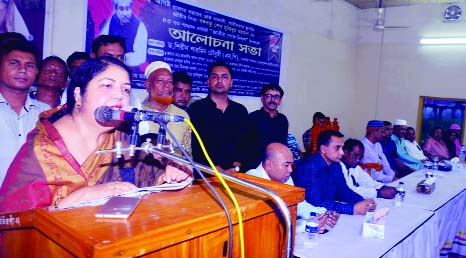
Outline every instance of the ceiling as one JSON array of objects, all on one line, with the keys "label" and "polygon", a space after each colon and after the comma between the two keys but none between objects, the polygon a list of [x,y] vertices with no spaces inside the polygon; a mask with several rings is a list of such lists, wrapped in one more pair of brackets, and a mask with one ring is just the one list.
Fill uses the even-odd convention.
[{"label": "ceiling", "polygon": [[[382,0],[382,5],[383,7],[404,6],[408,5],[429,4],[440,4],[455,3],[464,2],[464,0],[425,0],[421,1],[417,0]],[[345,0],[348,2],[357,7],[362,9],[373,8],[377,8],[379,4],[379,0]]]}]

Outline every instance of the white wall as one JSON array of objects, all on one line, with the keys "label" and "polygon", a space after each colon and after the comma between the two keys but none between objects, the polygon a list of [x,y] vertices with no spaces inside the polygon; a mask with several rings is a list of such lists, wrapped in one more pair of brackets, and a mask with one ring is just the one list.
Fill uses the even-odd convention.
[{"label": "white wall", "polygon": [[[411,26],[405,30],[385,30],[383,34],[383,47],[380,53],[382,32],[376,32],[370,29],[361,29],[358,42],[358,55],[357,90],[360,94],[360,102],[368,104],[355,103],[354,110],[358,115],[355,123],[373,118],[393,121],[397,118],[407,119],[410,125],[416,126],[420,96],[428,96],[466,99],[466,92],[463,87],[466,79],[466,46],[421,46],[418,42],[421,37],[466,37],[466,18],[462,18],[460,22],[454,23],[446,23],[442,21],[443,12],[447,5],[441,4],[434,4],[430,5],[422,5],[387,8],[386,17],[386,26]],[[373,21],[377,9],[360,10],[361,26],[369,24],[369,19]],[[461,3],[463,10],[466,10],[466,5]],[[380,83],[376,82],[380,75]],[[361,130],[365,127],[361,124]]]}]

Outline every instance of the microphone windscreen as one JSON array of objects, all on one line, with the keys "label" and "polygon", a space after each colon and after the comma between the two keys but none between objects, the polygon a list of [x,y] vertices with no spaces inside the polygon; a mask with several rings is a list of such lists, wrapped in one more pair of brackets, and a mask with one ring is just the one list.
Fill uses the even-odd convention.
[{"label": "microphone windscreen", "polygon": [[100,107],[99,107],[95,110],[94,115],[96,120],[101,123],[106,123],[113,120],[112,118],[113,112],[113,111],[110,107],[106,106],[102,106]]}]

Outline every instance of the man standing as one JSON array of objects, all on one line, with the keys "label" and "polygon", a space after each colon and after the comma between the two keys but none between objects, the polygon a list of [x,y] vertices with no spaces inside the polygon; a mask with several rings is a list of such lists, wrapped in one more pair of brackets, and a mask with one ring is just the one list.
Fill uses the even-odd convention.
[{"label": "man standing", "polygon": [[39,74],[37,80],[37,92],[31,92],[31,98],[36,99],[47,104],[51,107],[55,107],[61,105],[61,98],[63,91],[65,87],[68,76],[68,70],[65,61],[60,58],[56,56],[49,56],[42,61],[39,70]]},{"label": "man standing", "polygon": [[[233,84],[233,76],[231,67],[224,62],[218,61],[210,65],[208,72],[208,77],[209,93],[207,97],[191,104],[188,110],[190,116],[193,124],[198,131],[213,162],[219,170],[229,174],[234,172],[238,172],[246,159],[247,141],[247,129],[248,113],[246,108],[242,105],[228,98],[228,93]],[[193,157],[195,161],[204,164],[208,164],[196,139],[193,139]]]},{"label": "man standing", "polygon": [[[407,122],[406,120],[398,119],[394,121],[392,140],[396,142],[398,156],[400,161],[407,166],[413,170],[419,170],[424,167],[423,163],[416,159],[410,156],[407,150],[404,137],[406,132]],[[405,175],[410,173],[403,173],[398,177],[400,178]],[[398,171],[401,172],[403,171]]]},{"label": "man standing", "polygon": [[293,178],[296,186],[302,187],[306,189],[305,196],[306,201],[315,206],[322,206],[329,210],[334,210],[343,214],[364,214],[368,211],[373,211],[376,207],[376,202],[372,199],[363,199],[361,196],[349,189],[343,176],[340,162],[343,155],[343,139],[344,135],[339,132],[331,130],[327,130],[320,133],[318,137],[318,152],[312,155],[298,163]]},{"label": "man standing", "polygon": [[349,188],[360,195],[365,198],[374,198],[381,197],[386,199],[390,199],[394,198],[396,192],[396,188],[384,185],[384,184],[376,181],[365,171],[358,165],[364,154],[364,147],[360,140],[353,139],[349,139],[345,141],[343,148],[344,152],[341,165],[344,177]]},{"label": "man standing", "polygon": [[9,166],[18,151],[25,141],[28,132],[34,128],[38,119],[38,114],[50,108],[47,104],[34,100],[29,97],[29,90],[35,79],[38,73],[39,52],[33,45],[27,42],[13,40],[1,45],[0,51],[0,132],[2,136],[2,146],[0,149],[0,184],[2,183]]},{"label": "man standing", "polygon": [[[172,104],[173,98],[173,80],[170,67],[166,62],[156,61],[148,65],[145,71],[146,80],[145,82],[145,86],[149,96],[142,102],[141,108],[145,110],[168,113],[167,114],[181,116],[189,119],[188,113]],[[186,123],[179,123],[169,122],[167,127],[174,135],[177,141],[182,144],[183,148],[187,151],[188,154],[191,154],[191,130]],[[160,125],[153,122],[141,122],[139,126],[140,136],[149,133],[159,133]],[[167,133],[167,139],[172,142],[171,138]]]},{"label": "man standing", "polygon": [[383,183],[388,183],[392,182],[395,175],[395,173],[392,169],[384,153],[381,145],[379,142],[382,138],[383,122],[378,120],[372,120],[368,122],[366,129],[366,136],[362,140],[364,147],[364,156],[362,160],[361,159],[361,164],[375,164],[380,166],[381,170],[372,171],[368,171],[374,179]]},{"label": "man standing", "polygon": [[[263,156],[264,156],[262,161],[256,169],[249,170],[246,174],[290,185],[294,185],[292,178],[290,176],[292,172],[292,166],[294,162],[293,156],[290,150],[284,145],[280,143],[270,143],[266,148]],[[305,201],[298,204],[298,209],[297,214],[298,218],[307,219],[312,211],[313,212],[320,214],[321,220],[319,220],[321,229],[325,229],[326,222],[332,227],[335,225],[339,215],[332,212],[326,212],[326,209],[322,207],[315,207]],[[322,215],[327,214],[327,217]],[[328,216],[333,215],[335,216]]]},{"label": "man standing", "polygon": [[148,34],[147,30],[143,22],[139,18],[135,16],[132,10],[133,0],[113,0],[114,13],[109,21],[105,24],[100,33],[103,35],[113,35],[121,37],[125,39],[127,48],[125,52],[125,63],[129,66],[138,66],[146,61]]},{"label": "man standing", "polygon": [[[251,133],[250,138],[252,142],[251,147],[258,148],[254,151],[251,151],[251,154],[262,154],[267,146],[269,144],[273,142],[281,143],[285,145],[287,144],[288,129],[288,121],[285,115],[278,112],[278,108],[281,103],[284,93],[283,89],[279,85],[273,84],[267,84],[262,87],[261,94],[261,99],[263,106],[260,110],[257,110],[249,114],[249,129]],[[258,157],[251,157],[251,167],[256,167],[260,162],[262,157],[255,155],[253,155]]]},{"label": "man standing", "polygon": [[192,81],[193,82],[192,78],[187,72],[183,71],[173,72],[174,95],[173,104],[179,108],[184,110],[186,111],[191,98]]},{"label": "man standing", "polygon": [[[92,52],[90,55],[92,58],[104,56],[110,56],[115,58],[121,61],[121,62],[125,62],[125,58],[124,54],[126,50],[126,44],[124,39],[120,37],[112,35],[101,35],[92,41]],[[131,105],[137,108],[141,108],[141,104],[139,99],[136,96],[132,90],[131,92]]]},{"label": "man standing", "polygon": [[413,127],[407,127],[406,130],[405,138],[406,138],[405,144],[409,155],[416,159],[421,161],[421,162],[426,160],[428,159],[424,154],[421,147],[420,146],[415,140],[415,131]]}]

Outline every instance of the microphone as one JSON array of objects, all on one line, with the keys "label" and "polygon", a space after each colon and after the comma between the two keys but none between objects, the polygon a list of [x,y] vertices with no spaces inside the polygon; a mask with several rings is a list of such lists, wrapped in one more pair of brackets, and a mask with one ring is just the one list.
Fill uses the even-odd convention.
[{"label": "microphone", "polygon": [[105,123],[112,121],[127,121],[131,122],[150,121],[157,123],[179,122],[183,122],[185,117],[175,115],[171,115],[166,113],[149,111],[144,110],[132,109],[132,111],[127,111],[123,110],[113,109],[107,106],[101,106],[96,109],[94,113],[95,118],[98,122]]}]

